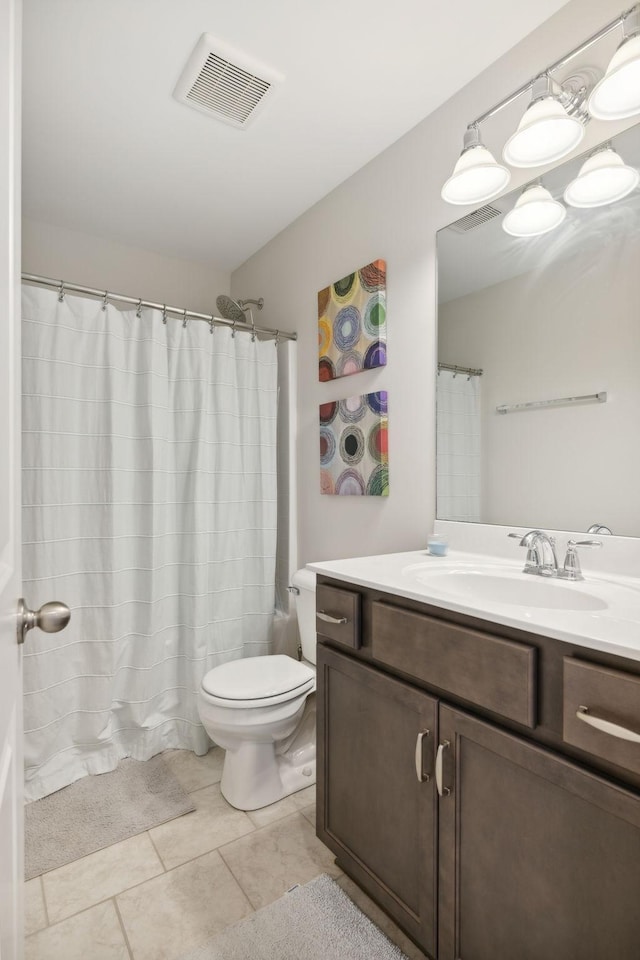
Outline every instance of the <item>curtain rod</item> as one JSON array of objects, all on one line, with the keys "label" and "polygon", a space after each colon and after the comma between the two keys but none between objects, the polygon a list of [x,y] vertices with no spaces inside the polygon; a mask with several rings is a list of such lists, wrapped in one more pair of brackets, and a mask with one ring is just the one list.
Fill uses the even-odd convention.
[{"label": "curtain rod", "polygon": [[59,293],[59,300],[63,299],[66,292],[78,293],[103,299],[103,308],[110,301],[116,301],[136,306],[138,312],[144,307],[161,311],[165,320],[168,314],[172,314],[181,319],[184,323],[189,320],[199,320],[214,325],[230,327],[238,331],[271,336],[278,340],[297,341],[297,334],[259,326],[248,322],[234,321],[173,306],[151,302],[143,299],[127,296],[41,276],[23,273],[21,278],[23,282],[38,284],[58,289]]},{"label": "curtain rod", "polygon": [[458,373],[467,375],[468,377],[477,376],[483,376],[483,370],[478,368],[473,368],[440,362],[438,364],[438,373],[441,370],[446,370],[458,375]]}]

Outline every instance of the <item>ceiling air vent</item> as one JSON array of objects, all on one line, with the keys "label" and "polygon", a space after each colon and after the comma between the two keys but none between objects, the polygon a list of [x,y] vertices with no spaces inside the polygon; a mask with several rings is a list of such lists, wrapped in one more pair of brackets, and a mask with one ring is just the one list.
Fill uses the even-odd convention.
[{"label": "ceiling air vent", "polygon": [[451,225],[451,229],[459,233],[465,233],[501,215],[501,211],[489,203],[457,221]]},{"label": "ceiling air vent", "polygon": [[200,38],[180,77],[173,94],[177,100],[233,126],[244,128],[252,121],[279,84],[285,79],[282,75],[205,32]]}]

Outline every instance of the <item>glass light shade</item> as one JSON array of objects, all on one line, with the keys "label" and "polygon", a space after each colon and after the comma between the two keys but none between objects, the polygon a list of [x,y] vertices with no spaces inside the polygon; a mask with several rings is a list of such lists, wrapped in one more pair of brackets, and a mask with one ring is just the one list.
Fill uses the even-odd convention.
[{"label": "glass light shade", "polygon": [[498,163],[487,148],[480,144],[463,151],[455,166],[451,176],[444,185],[441,192],[443,199],[452,204],[460,205],[483,202],[497,195],[507,186],[510,180],[510,170]]},{"label": "glass light shade", "polygon": [[582,140],[585,132],[584,125],[577,118],[569,116],[560,102],[552,97],[546,97],[531,103],[525,112],[516,131],[506,143],[503,152],[503,157],[506,162],[517,167],[535,167],[555,161],[570,153]]},{"label": "glass light shade", "polygon": [[640,113],[640,33],[622,42],[611,60],[604,77],[595,86],[589,98],[588,109],[593,117],[606,120],[623,119]]},{"label": "glass light shade", "polygon": [[540,235],[548,232],[560,225],[566,216],[566,208],[559,202],[553,199],[549,191],[538,183],[526,188],[517,201],[513,209],[503,218],[503,229],[512,236],[521,237],[531,237]]},{"label": "glass light shade", "polygon": [[567,187],[564,194],[565,203],[575,207],[596,207],[612,203],[625,197],[639,184],[640,174],[636,168],[625,165],[622,159],[613,149],[609,147],[592,154],[581,167],[577,177]]}]

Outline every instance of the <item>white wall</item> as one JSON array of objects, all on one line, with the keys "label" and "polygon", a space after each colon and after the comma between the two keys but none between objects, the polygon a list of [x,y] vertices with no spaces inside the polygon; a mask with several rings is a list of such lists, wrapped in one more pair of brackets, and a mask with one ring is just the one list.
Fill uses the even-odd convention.
[{"label": "white wall", "polygon": [[[640,239],[611,242],[604,247],[548,264],[542,271],[519,276],[440,305],[438,357],[441,361],[482,368],[481,389],[482,421],[482,522],[586,531],[593,522],[606,523],[616,534],[640,536],[640,516],[637,506],[640,447],[637,426],[640,407],[640,337],[638,305],[640,301]],[[608,403],[567,406],[503,415],[495,412],[498,405],[589,394],[606,390]]]},{"label": "white wall", "polygon": [[[261,318],[270,325],[298,331],[298,518],[299,562],[421,548],[432,527],[435,508],[435,397],[436,285],[435,232],[467,211],[450,207],[440,199],[440,189],[459,153],[463,132],[470,121],[621,12],[620,0],[574,0],[427,119],[298,219],[232,275],[233,296],[265,296],[266,305]],[[317,290],[375,258],[387,259],[388,367],[325,384],[317,382]],[[378,389],[389,390],[389,446],[390,498],[321,497],[319,490],[318,406],[321,402]],[[520,101],[484,126],[485,142],[498,153],[527,103]],[[631,124],[604,126],[592,121],[582,150]],[[512,179],[511,189],[530,178],[524,171]]]},{"label": "white wall", "polygon": [[171,258],[149,251],[62,227],[24,218],[22,236],[22,269],[24,273],[36,274],[152,301],[206,313],[215,312],[215,301],[218,294],[229,293],[230,272],[209,264]]}]

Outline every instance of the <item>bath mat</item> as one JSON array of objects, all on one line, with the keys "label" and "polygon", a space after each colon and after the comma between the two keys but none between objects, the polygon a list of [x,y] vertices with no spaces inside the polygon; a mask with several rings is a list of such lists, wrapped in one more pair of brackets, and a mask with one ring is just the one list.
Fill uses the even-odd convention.
[{"label": "bath mat", "polygon": [[121,761],[116,770],[104,774],[88,776],[46,797],[28,804],[25,808],[25,875],[28,880],[194,810],[192,801],[159,755],[145,762],[127,759]]},{"label": "bath mat", "polygon": [[183,956],[181,960],[287,960],[406,960],[406,956],[373,922],[369,920],[333,880],[325,874],[302,886],[296,887],[275,902],[227,928],[220,935],[199,948]]}]

